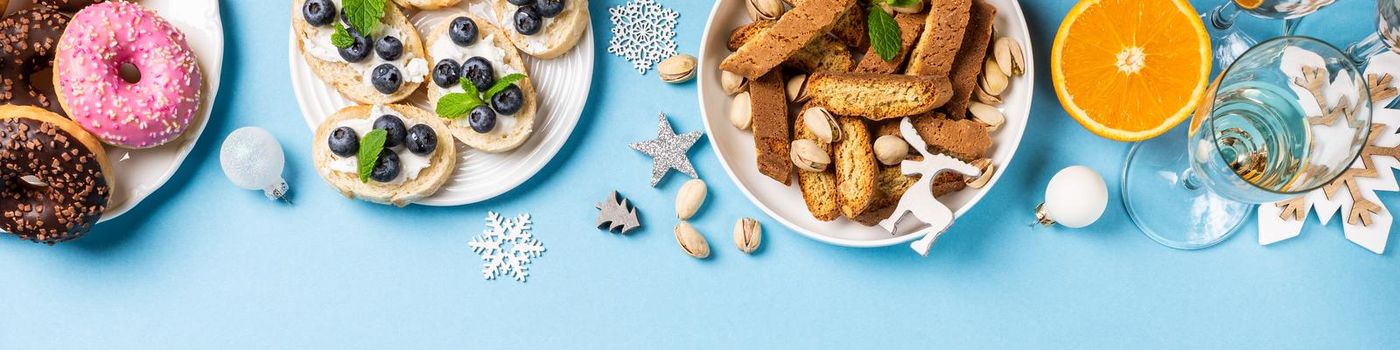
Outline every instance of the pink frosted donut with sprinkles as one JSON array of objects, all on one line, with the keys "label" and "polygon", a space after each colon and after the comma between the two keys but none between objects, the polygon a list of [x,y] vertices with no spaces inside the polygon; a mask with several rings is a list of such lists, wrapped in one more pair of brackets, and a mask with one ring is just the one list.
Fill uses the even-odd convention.
[{"label": "pink frosted donut with sprinkles", "polygon": [[[75,14],[60,41],[55,63],[54,81],[60,104],[72,119],[104,142],[116,146],[135,149],[155,147],[176,139],[185,131],[199,106],[202,75],[183,33],[152,11],[136,4],[123,1],[114,1],[89,6]],[[123,68],[133,68],[137,74],[122,74]]]}]

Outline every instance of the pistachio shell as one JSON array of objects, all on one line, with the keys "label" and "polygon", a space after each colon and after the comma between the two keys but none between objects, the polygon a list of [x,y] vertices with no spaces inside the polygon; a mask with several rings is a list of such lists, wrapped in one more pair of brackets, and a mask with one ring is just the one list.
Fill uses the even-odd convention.
[{"label": "pistachio shell", "polygon": [[803,171],[814,172],[822,172],[830,165],[831,159],[829,155],[817,145],[814,141],[805,139],[794,140],[791,145],[790,152],[790,157],[796,167]]},{"label": "pistachio shell", "polygon": [[739,250],[745,253],[751,254],[758,249],[761,244],[762,238],[762,228],[758,221],[751,218],[745,217],[736,222],[734,230],[734,240],[736,245]]},{"label": "pistachio shell", "polygon": [[995,42],[993,54],[995,59],[998,63],[999,67],[1004,74],[1010,76],[1019,76],[1024,74],[1024,53],[1019,42],[1009,37],[1001,37]]},{"label": "pistachio shell", "polygon": [[703,180],[697,179],[692,179],[683,184],[678,193],[676,199],[675,208],[677,213],[677,217],[681,220],[688,220],[700,209],[707,197],[707,188]]},{"label": "pistachio shell", "polygon": [[747,78],[732,72],[721,70],[721,85],[725,92],[731,95],[738,94],[747,90],[748,81]]},{"label": "pistachio shell", "polygon": [[824,143],[830,143],[842,140],[843,135],[842,131],[831,113],[822,107],[813,107],[803,111],[802,117],[804,122],[807,127],[816,137],[820,141]]},{"label": "pistachio shell", "polygon": [[1003,102],[999,96],[990,94],[986,92],[985,88],[981,86],[982,84],[980,78],[976,89],[973,89],[974,96],[974,100],[988,104],[998,105]]},{"label": "pistachio shell", "polygon": [[747,7],[748,13],[753,20],[762,20],[775,19],[781,16],[786,9],[781,0],[747,0]]},{"label": "pistachio shell", "polygon": [[980,189],[986,186],[997,170],[997,166],[988,159],[985,158],[975,161],[971,164],[981,170],[980,176],[965,178],[965,183],[970,187],[976,189]]},{"label": "pistachio shell", "polygon": [[741,92],[732,99],[729,111],[729,117],[732,124],[737,128],[741,130],[748,130],[752,122],[751,98],[749,92]]},{"label": "pistachio shell", "polygon": [[659,77],[663,82],[672,83],[680,83],[688,81],[694,77],[696,69],[696,61],[695,57],[687,54],[679,54],[666,59],[659,63],[657,67]]},{"label": "pistachio shell", "polygon": [[998,64],[994,58],[988,58],[985,64],[982,76],[979,82],[986,92],[992,95],[1000,95],[1007,87],[1009,83],[1009,79],[1007,75],[1002,72]]},{"label": "pistachio shell", "polygon": [[910,148],[907,142],[903,138],[893,135],[886,135],[878,138],[874,144],[874,152],[877,159],[880,163],[889,166],[900,164],[908,155]]},{"label": "pistachio shell", "polygon": [[973,102],[969,104],[969,111],[972,115],[974,119],[988,126],[993,131],[997,130],[1006,121],[1003,113],[993,106],[977,102]]},{"label": "pistachio shell", "polygon": [[691,225],[688,222],[682,221],[674,229],[676,239],[681,248],[686,254],[698,259],[706,259],[710,254],[710,248],[706,239]]},{"label": "pistachio shell", "polygon": [[788,79],[786,83],[786,95],[789,102],[796,103],[802,103],[809,99],[806,89],[808,80],[808,74],[798,74]]}]

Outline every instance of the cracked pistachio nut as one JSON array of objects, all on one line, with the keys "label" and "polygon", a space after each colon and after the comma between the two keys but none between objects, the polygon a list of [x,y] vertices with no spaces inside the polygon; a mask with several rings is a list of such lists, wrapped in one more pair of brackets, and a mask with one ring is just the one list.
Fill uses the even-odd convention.
[{"label": "cracked pistachio nut", "polygon": [[908,155],[910,148],[907,142],[902,137],[891,135],[886,135],[878,138],[875,142],[873,151],[878,161],[882,164],[889,166],[900,164]]},{"label": "cracked pistachio nut", "polygon": [[762,238],[762,229],[760,223],[755,219],[744,217],[736,222],[734,230],[734,240],[736,245],[739,250],[745,253],[751,254],[758,249],[761,244]]},{"label": "cracked pistachio nut", "polygon": [[747,0],[747,7],[748,13],[753,20],[766,20],[775,19],[781,16],[785,10],[785,6],[781,0]]},{"label": "cracked pistachio nut", "polygon": [[822,172],[831,164],[831,157],[817,144],[813,140],[801,139],[792,142],[790,150],[790,157],[795,166],[801,170],[811,172]]},{"label": "cracked pistachio nut", "polygon": [[969,111],[975,120],[987,125],[990,131],[995,131],[1004,124],[1005,118],[1002,112],[993,106],[978,102],[973,102],[969,104]]},{"label": "cracked pistachio nut", "polygon": [[802,115],[803,121],[806,126],[815,136],[820,141],[828,144],[832,142],[840,141],[843,136],[842,130],[832,114],[823,107],[812,107],[803,111]]},{"label": "cracked pistachio nut", "polygon": [[697,179],[692,179],[683,184],[678,193],[676,199],[675,207],[678,219],[683,220],[688,220],[698,211],[705,201],[707,196],[707,188],[703,180]]},{"label": "cracked pistachio nut", "polygon": [[742,92],[732,99],[729,111],[729,117],[732,124],[737,128],[741,130],[748,130],[752,123],[751,98],[749,92]]},{"label": "cracked pistachio nut", "polygon": [[1001,71],[997,62],[994,58],[988,58],[985,63],[982,76],[979,82],[981,87],[989,94],[999,96],[1007,87],[1009,83],[1009,77]]},{"label": "cracked pistachio nut", "polygon": [[982,82],[979,80],[977,88],[973,90],[974,96],[973,96],[976,101],[985,103],[989,104],[998,105],[1003,102],[999,96],[987,93],[986,88],[982,86]]},{"label": "cracked pistachio nut", "polygon": [[800,103],[804,102],[810,98],[806,90],[809,75],[805,74],[798,74],[788,79],[786,83],[786,96],[789,102],[796,103]]},{"label": "cracked pistachio nut", "polygon": [[710,248],[706,239],[691,225],[688,222],[682,221],[674,229],[676,239],[683,252],[692,257],[699,259],[706,259],[710,254]]},{"label": "cracked pistachio nut", "polygon": [[659,63],[657,67],[659,77],[663,82],[672,83],[682,83],[690,80],[695,76],[696,68],[696,57],[686,54],[679,54],[666,59]]},{"label": "cracked pistachio nut", "polygon": [[725,92],[732,96],[746,91],[748,83],[747,78],[732,72],[721,70],[721,85]]},{"label": "cracked pistachio nut", "polygon": [[923,12],[925,8],[925,1],[921,0],[916,0],[904,6],[896,6],[886,2],[881,4],[882,9],[886,12],[892,15],[895,13],[916,14]]},{"label": "cracked pistachio nut", "polygon": [[1009,37],[1001,37],[995,42],[993,54],[1001,71],[1006,75],[1011,76],[1019,76],[1024,74],[1024,54],[1021,46],[1019,42]]},{"label": "cracked pistachio nut", "polygon": [[972,165],[978,168],[981,172],[977,177],[966,177],[965,182],[968,186],[976,189],[980,189],[986,186],[986,185],[995,174],[997,167],[990,159],[984,158],[973,162]]}]

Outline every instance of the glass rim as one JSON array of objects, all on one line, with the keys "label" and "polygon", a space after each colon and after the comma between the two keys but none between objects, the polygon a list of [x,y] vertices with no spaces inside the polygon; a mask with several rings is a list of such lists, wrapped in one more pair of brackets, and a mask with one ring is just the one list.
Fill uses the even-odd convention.
[{"label": "glass rim", "polygon": [[[1209,129],[1211,140],[1216,143],[1220,142],[1213,116],[1216,108],[1215,97],[1219,87],[1219,83],[1224,81],[1224,77],[1231,74],[1237,66],[1241,64],[1243,58],[1270,44],[1280,41],[1297,40],[1319,44],[1324,48],[1342,59],[1343,67],[1348,67],[1362,77],[1361,87],[1365,92],[1363,98],[1369,112],[1373,113],[1374,103],[1369,92],[1369,87],[1365,82],[1364,72],[1352,62],[1346,53],[1327,42],[1310,36],[1302,35],[1285,35],[1268,39],[1251,47],[1241,54],[1226,67],[1222,71],[1205,96],[1209,105],[1210,118]],[[1240,176],[1239,172],[1233,171],[1229,172],[1255,188],[1271,193],[1283,195],[1301,195],[1311,192],[1328,185],[1345,174],[1347,170],[1343,170],[1316,185],[1294,191],[1280,191],[1261,186]],[[1345,166],[1349,169],[1364,151],[1364,143],[1349,159]],[[1369,139],[1372,123],[1369,119],[1363,128],[1362,139]],[[1214,154],[1227,164],[1231,160],[1226,158],[1223,152],[1216,148]]]}]

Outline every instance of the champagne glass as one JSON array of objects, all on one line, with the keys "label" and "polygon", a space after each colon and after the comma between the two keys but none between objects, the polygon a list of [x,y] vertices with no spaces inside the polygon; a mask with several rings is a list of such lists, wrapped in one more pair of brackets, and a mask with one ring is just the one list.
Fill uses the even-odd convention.
[{"label": "champagne glass", "polygon": [[1230,0],[1203,15],[1207,30],[1216,46],[1215,55],[1221,67],[1229,66],[1232,61],[1247,49],[1256,45],[1258,40],[1239,30],[1234,24],[1240,13],[1245,12],[1257,17],[1267,19],[1280,19],[1284,21],[1283,35],[1292,35],[1297,25],[1297,19],[1312,13],[1332,3],[1336,0]]},{"label": "champagne glass", "polygon": [[1356,65],[1363,66],[1372,57],[1388,50],[1395,50],[1396,43],[1400,41],[1400,0],[1377,0],[1377,24],[1378,30],[1359,42],[1347,48],[1347,53]]},{"label": "champagne glass", "polygon": [[1212,246],[1227,237],[1246,219],[1254,205],[1291,198],[1326,185],[1346,171],[1360,153],[1370,130],[1371,100],[1362,72],[1339,50],[1319,40],[1294,35],[1274,38],[1247,50],[1217,78],[1185,128],[1186,136],[1180,132],[1135,144],[1127,158],[1122,178],[1124,205],[1132,220],[1147,236],[1164,245],[1179,249],[1197,249]]}]

